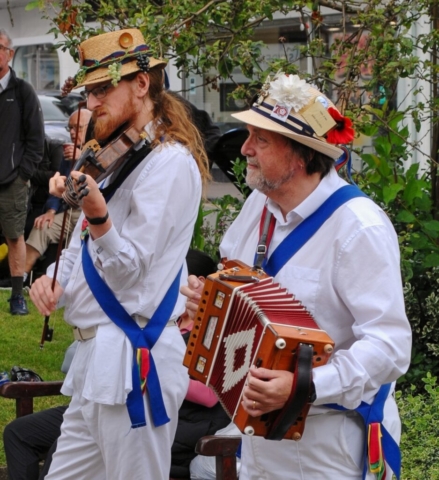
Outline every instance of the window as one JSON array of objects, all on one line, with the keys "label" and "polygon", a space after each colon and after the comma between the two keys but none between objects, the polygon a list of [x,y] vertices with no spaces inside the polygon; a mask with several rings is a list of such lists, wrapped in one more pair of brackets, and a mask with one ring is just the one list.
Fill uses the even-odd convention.
[{"label": "window", "polygon": [[22,78],[32,84],[35,89],[39,91],[50,90],[60,90],[60,79],[58,54],[52,44],[45,44],[23,46],[17,47],[12,65],[18,77]]}]

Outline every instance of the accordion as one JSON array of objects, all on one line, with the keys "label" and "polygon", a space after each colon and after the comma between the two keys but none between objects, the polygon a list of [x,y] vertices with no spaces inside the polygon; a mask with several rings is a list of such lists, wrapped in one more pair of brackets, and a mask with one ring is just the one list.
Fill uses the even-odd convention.
[{"label": "accordion", "polygon": [[[290,293],[261,270],[252,268],[237,260],[227,262],[223,270],[207,277],[183,362],[190,376],[213,389],[226,412],[242,433],[276,440],[287,439],[300,440],[304,431],[305,421],[310,407],[309,396],[312,379],[312,369],[326,364],[333,350],[334,342],[316,323],[304,306]],[[257,417],[250,416],[241,405],[242,395],[250,365],[275,370],[288,370],[294,372],[293,390],[285,408]]]}]

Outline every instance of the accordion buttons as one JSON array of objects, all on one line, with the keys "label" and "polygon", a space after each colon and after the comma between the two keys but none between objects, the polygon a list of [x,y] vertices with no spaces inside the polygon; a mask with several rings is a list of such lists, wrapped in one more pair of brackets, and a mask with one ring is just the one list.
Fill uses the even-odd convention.
[{"label": "accordion buttons", "polygon": [[284,349],[286,346],[286,341],[282,338],[278,338],[275,343],[276,347],[279,349]]}]

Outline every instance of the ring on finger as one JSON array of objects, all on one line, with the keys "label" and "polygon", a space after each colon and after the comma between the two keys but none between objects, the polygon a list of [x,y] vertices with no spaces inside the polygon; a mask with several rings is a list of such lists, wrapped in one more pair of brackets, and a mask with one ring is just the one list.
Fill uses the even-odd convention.
[{"label": "ring on finger", "polygon": [[253,400],[252,409],[255,410],[256,408],[256,402],[257,401]]}]

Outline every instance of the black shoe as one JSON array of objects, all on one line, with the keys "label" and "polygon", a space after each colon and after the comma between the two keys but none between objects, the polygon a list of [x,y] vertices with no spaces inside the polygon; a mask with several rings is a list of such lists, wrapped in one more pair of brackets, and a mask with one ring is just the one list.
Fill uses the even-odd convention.
[{"label": "black shoe", "polygon": [[25,315],[29,314],[29,313],[26,301],[23,296],[24,295],[17,294],[16,295],[12,295],[10,299],[9,298],[10,306],[10,313],[13,315]]},{"label": "black shoe", "polygon": [[12,286],[11,279],[10,277],[8,278],[0,279],[0,288],[11,288]]}]

